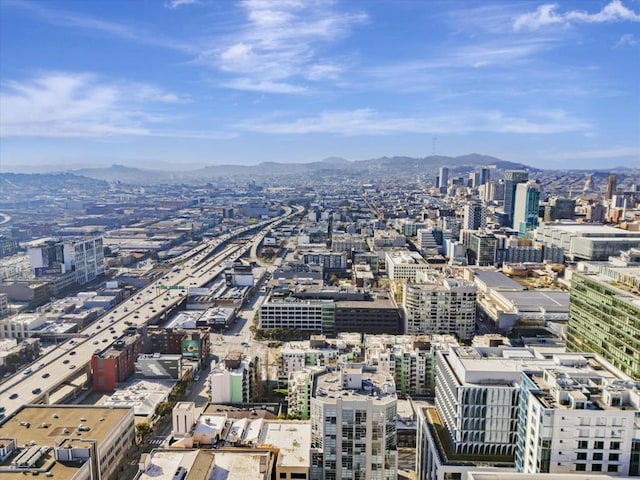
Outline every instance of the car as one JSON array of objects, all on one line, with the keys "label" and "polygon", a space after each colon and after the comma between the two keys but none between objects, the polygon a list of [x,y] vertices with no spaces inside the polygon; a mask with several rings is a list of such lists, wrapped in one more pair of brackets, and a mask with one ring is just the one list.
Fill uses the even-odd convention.
[{"label": "car", "polygon": [[117,335],[116,335],[115,335],[112,337],[114,340],[119,338],[118,337]]},{"label": "car", "polygon": [[48,373],[44,373],[42,376],[42,378],[47,378],[51,375]]},{"label": "car", "polygon": [[240,336],[240,334],[241,333],[237,332],[233,335],[237,337],[238,336]]},{"label": "car", "polygon": [[18,394],[16,393],[12,393],[9,397],[10,399],[14,399],[18,397]]},{"label": "car", "polygon": [[70,366],[69,364],[69,369],[75,369],[76,367],[76,365],[75,364],[71,364]]},{"label": "car", "polygon": [[32,393],[36,395],[41,393],[42,392],[41,387],[40,389],[39,387],[34,389],[33,388]]},{"label": "car", "polygon": [[247,342],[243,342],[240,344],[244,347],[249,347],[249,343]]},{"label": "car", "polygon": [[41,368],[45,367],[45,363],[43,362],[39,364],[39,368]]},{"label": "car", "polygon": [[63,364],[67,364],[71,362],[70,361],[69,359],[65,359],[64,361],[63,359]]},{"label": "car", "polygon": [[197,376],[194,376],[193,380],[197,382],[197,381],[201,380],[200,379],[199,375],[195,375]]},{"label": "car", "polygon": [[102,326],[98,325],[96,327],[97,330],[101,329],[101,327]]},{"label": "car", "polygon": [[31,368],[27,368],[27,369],[23,371],[23,375],[25,375],[26,376],[31,374],[32,373],[32,369]]},{"label": "car", "polygon": [[93,345],[95,345],[99,344],[99,341],[95,340],[93,343]]},{"label": "car", "polygon": [[75,351],[71,351],[70,353],[69,351],[69,355],[76,355],[77,352]]},{"label": "car", "polygon": [[106,338],[101,341],[104,343],[108,342],[108,339]]}]

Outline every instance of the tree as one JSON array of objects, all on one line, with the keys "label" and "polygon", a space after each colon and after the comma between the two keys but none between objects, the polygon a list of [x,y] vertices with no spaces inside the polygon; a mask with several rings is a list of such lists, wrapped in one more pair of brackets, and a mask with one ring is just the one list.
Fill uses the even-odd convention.
[{"label": "tree", "polygon": [[153,428],[149,421],[144,421],[136,424],[135,427],[136,437],[139,439],[139,443],[144,443],[145,438],[153,432]]},{"label": "tree", "polygon": [[170,393],[170,398],[174,399],[178,399],[182,397],[186,391],[186,385],[184,381],[180,381],[175,385]]},{"label": "tree", "polygon": [[164,417],[172,413],[172,408],[173,410],[172,404],[168,402],[162,402],[157,405],[156,410],[156,415],[161,416],[159,417]]}]

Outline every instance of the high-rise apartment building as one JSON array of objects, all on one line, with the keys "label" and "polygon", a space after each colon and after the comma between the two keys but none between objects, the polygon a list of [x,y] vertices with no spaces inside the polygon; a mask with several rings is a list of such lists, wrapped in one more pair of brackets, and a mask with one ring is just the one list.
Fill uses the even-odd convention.
[{"label": "high-rise apartment building", "polygon": [[497,239],[495,235],[491,233],[481,233],[475,232],[470,236],[468,246],[469,263],[481,266],[490,266],[494,265],[496,261]]},{"label": "high-rise apartment building", "polygon": [[516,186],[520,183],[527,182],[529,177],[528,172],[520,170],[506,170],[504,176],[504,211],[507,216],[508,225],[513,225],[514,206],[515,204]]},{"label": "high-rise apartment building", "polygon": [[529,182],[517,184],[513,215],[513,228],[518,230],[520,236],[526,236],[527,232],[537,227],[538,223],[540,195],[540,187],[534,180]]},{"label": "high-rise apartment building", "polygon": [[475,329],[476,309],[476,286],[473,282],[469,282],[459,279],[430,277],[430,283],[414,284],[405,284],[403,294],[403,305],[405,312],[407,334],[452,334],[463,340],[470,340]]},{"label": "high-rise apartment building", "polygon": [[478,230],[486,227],[487,223],[486,220],[487,214],[487,210],[485,206],[480,203],[476,202],[465,205],[464,210],[463,228],[469,230]]},{"label": "high-rise apartment building", "polygon": [[419,396],[433,395],[435,390],[435,356],[437,351],[445,350],[458,345],[458,339],[453,335],[425,335],[419,336],[407,335],[399,336],[377,335],[366,335],[364,342],[366,349],[366,360],[368,364],[376,365],[380,371],[389,373],[394,377],[397,392],[402,395]]},{"label": "high-rise apartment building", "polygon": [[253,397],[255,382],[256,366],[251,358],[243,357],[241,353],[237,352],[232,352],[225,359],[223,363],[216,368],[212,370],[209,376],[209,381],[212,403],[248,403],[253,401]]},{"label": "high-rise apartment building", "polygon": [[590,353],[544,353],[533,348],[491,347],[453,347],[449,350],[436,352],[436,407],[418,409],[418,420],[416,469],[420,480],[462,479],[468,471],[481,470],[494,472],[514,470],[530,474],[537,473],[558,474],[585,472],[590,474],[637,475],[640,462],[640,437],[635,420],[639,414],[640,390],[635,382],[597,355]]},{"label": "high-rise apartment building", "polygon": [[640,379],[640,305],[640,266],[626,268],[605,268],[599,273],[574,273],[571,278],[569,319],[567,333],[568,349],[575,351],[593,352],[600,355],[621,371],[633,378]]},{"label": "high-rise apartment building", "polygon": [[417,243],[421,254],[426,256],[431,255],[436,255],[440,252],[440,248],[434,234],[434,229],[421,229],[417,231]]},{"label": "high-rise apartment building", "polygon": [[396,480],[398,467],[396,422],[397,400],[393,378],[388,374],[379,372],[375,367],[360,365],[342,365],[338,368],[328,368],[314,375],[311,399],[311,445],[312,451],[311,480]]},{"label": "high-rise apartment building", "polygon": [[516,471],[526,473],[565,474],[586,471],[595,476],[601,473],[613,475],[638,475],[640,460],[640,433],[637,428],[637,419],[640,412],[640,395],[635,382],[628,377],[611,371],[596,358],[576,354],[559,356],[555,365],[541,369],[522,372],[516,458]]}]

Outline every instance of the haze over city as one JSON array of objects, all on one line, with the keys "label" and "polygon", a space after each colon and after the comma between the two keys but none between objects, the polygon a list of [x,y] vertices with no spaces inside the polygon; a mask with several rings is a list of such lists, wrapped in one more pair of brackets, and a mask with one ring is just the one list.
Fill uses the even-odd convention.
[{"label": "haze over city", "polygon": [[65,480],[615,480],[640,476],[640,0],[154,0],[0,0],[0,480],[34,477]]},{"label": "haze over city", "polygon": [[542,168],[605,168],[640,165],[640,34],[640,4],[633,0],[555,2],[273,1],[240,1],[180,0],[91,2],[6,0],[0,1],[0,171],[3,165],[108,165],[117,163],[146,168],[168,164],[174,169],[182,165],[253,164],[265,161],[308,162],[334,156],[354,160],[400,155],[422,157],[433,154],[455,156],[475,152]]}]

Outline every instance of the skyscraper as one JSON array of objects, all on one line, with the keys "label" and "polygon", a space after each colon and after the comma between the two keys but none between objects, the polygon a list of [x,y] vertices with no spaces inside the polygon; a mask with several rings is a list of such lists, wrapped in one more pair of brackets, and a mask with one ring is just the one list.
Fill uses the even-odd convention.
[{"label": "skyscraper", "polygon": [[312,451],[311,479],[359,479],[396,480],[398,467],[396,423],[397,401],[394,381],[390,374],[379,371],[376,367],[360,365],[341,365],[338,369],[329,368],[315,375],[310,403],[311,407]]},{"label": "skyscraper", "polygon": [[528,180],[528,172],[521,170],[506,170],[504,176],[504,211],[508,217],[508,225],[513,225],[514,204],[516,188],[517,184],[525,182]]},{"label": "skyscraper", "polygon": [[538,223],[540,192],[540,186],[534,181],[528,181],[530,182],[517,184],[513,214],[513,228],[518,230],[520,236],[525,236],[528,231],[537,227]]},{"label": "skyscraper", "polygon": [[610,174],[607,181],[606,199],[611,199],[614,194],[616,193],[617,189],[617,179],[616,174]]},{"label": "skyscraper", "polygon": [[482,167],[480,173],[480,184],[483,185],[489,183],[490,179],[490,169],[487,167]]},{"label": "skyscraper", "polygon": [[449,175],[449,169],[446,167],[441,167],[439,171],[439,180],[438,187],[441,189],[446,189],[447,185],[448,185]]},{"label": "skyscraper", "polygon": [[487,210],[485,206],[480,203],[472,203],[464,206],[464,219],[463,228],[469,230],[478,230],[486,227],[486,222]]}]

